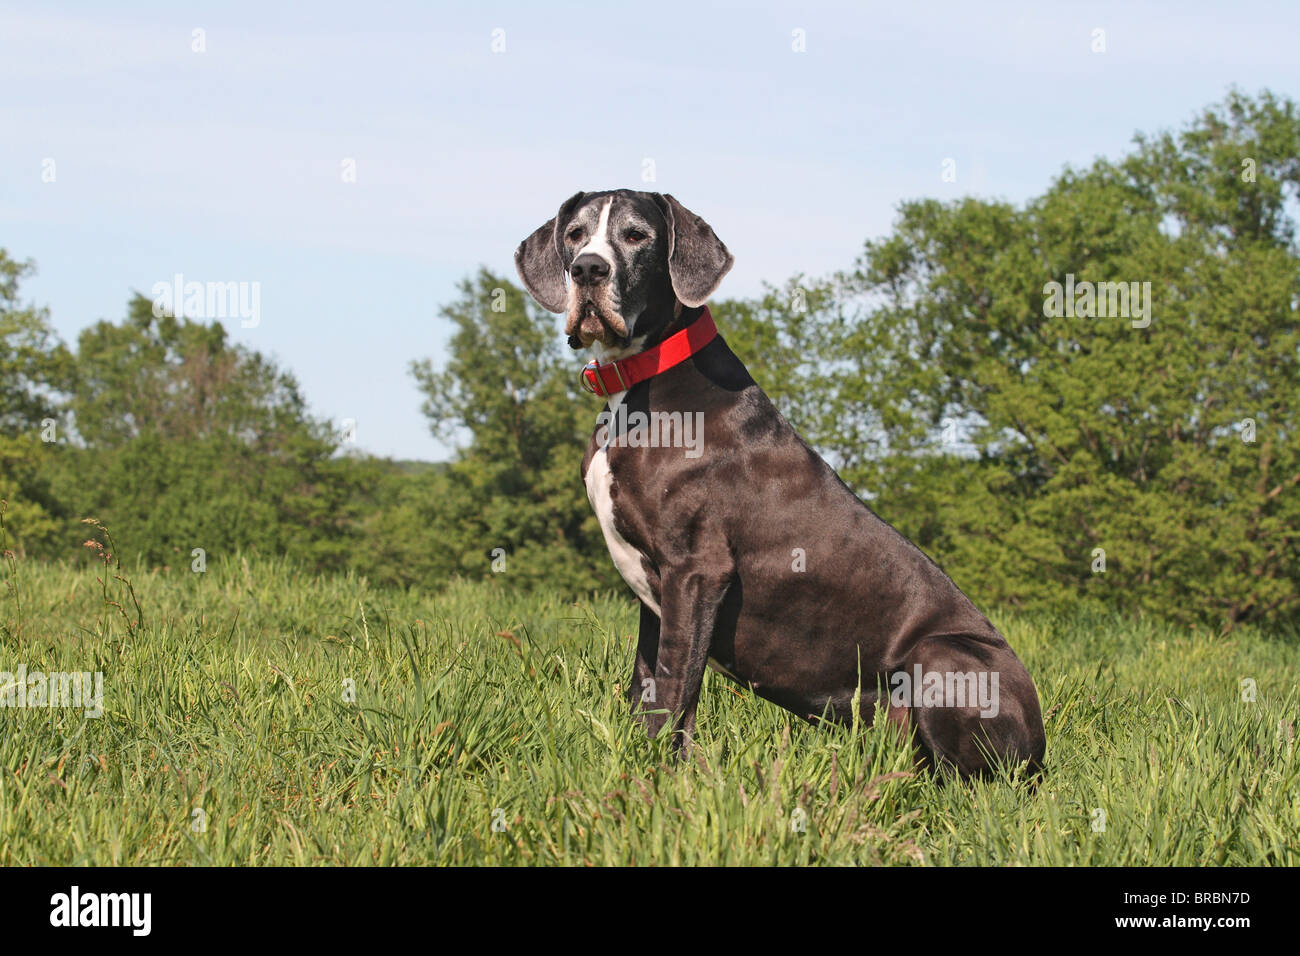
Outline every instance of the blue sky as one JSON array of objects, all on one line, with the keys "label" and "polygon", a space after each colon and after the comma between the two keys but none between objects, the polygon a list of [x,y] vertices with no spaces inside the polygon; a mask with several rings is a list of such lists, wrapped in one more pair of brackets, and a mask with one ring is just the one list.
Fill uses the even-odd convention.
[{"label": "blue sky", "polygon": [[[407,366],[411,358],[443,358],[450,328],[437,314],[459,280],[482,264],[513,277],[513,248],[576,190],[625,186],[669,192],[710,222],[738,260],[719,295],[748,295],[798,272],[819,275],[850,265],[865,239],[887,233],[900,200],[970,194],[1019,202],[1042,191],[1063,166],[1124,153],[1134,132],[1178,128],[1232,85],[1300,97],[1300,4],[1104,3],[546,3],[123,3],[0,4],[0,248],[36,262],[40,273],[23,287],[67,340],[98,318],[121,319],[128,295],[183,274],[187,280],[260,283],[260,324],[226,323],[233,339],[273,355],[297,375],[317,414],[356,421],[358,446],[378,454],[435,460],[450,454],[428,431]],[[356,182],[343,182],[343,160],[355,160]],[[1105,53],[1092,52],[1095,29],[1104,30]],[[955,160],[956,182],[940,175],[948,158]],[[653,161],[655,182],[642,181],[647,159]],[[204,52],[193,52],[195,30],[202,30]],[[55,181],[42,181],[51,158]]]}]

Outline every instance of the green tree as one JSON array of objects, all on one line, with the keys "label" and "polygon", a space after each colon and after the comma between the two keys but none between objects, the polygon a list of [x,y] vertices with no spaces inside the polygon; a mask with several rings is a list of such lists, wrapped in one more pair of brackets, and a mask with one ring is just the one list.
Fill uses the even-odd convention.
[{"label": "green tree", "polygon": [[155,316],[151,301],[137,294],[130,302],[124,323],[100,322],[82,331],[78,341],[77,370],[69,404],[81,443],[62,475],[62,493],[112,528],[121,548],[156,563],[189,565],[194,547],[215,554],[244,548],[289,555],[317,567],[342,567],[351,563],[358,522],[355,499],[360,472],[348,460],[331,458],[338,444],[329,424],[312,416],[293,376],[258,353],[228,342],[223,327],[165,315]]},{"label": "green tree", "polygon": [[67,385],[71,369],[71,356],[50,327],[48,310],[21,302],[20,282],[35,271],[32,263],[16,261],[0,248],[0,496],[8,501],[6,522],[10,547],[20,554],[51,547],[67,515],[50,490],[48,467],[57,450],[49,439],[61,437],[59,393]]},{"label": "green tree", "polygon": [[289,436],[307,434],[328,441],[329,427],[313,419],[293,376],[259,353],[231,344],[221,323],[206,324],[168,314],[155,315],[152,301],[137,293],[129,302],[126,319],[122,323],[99,322],[83,330],[78,338],[76,373],[70,404],[79,434],[90,448],[114,447],[151,431],[175,442],[223,435],[273,453]]},{"label": "green tree", "polygon": [[[846,478],[878,495],[880,510],[940,559],[959,582],[982,597],[1022,605],[1050,605],[1092,594],[1127,608],[1226,622],[1299,620],[1300,451],[1296,443],[1300,390],[1300,261],[1285,203],[1300,188],[1300,125],[1294,105],[1266,94],[1254,100],[1234,92],[1183,131],[1144,139],[1122,160],[1064,172],[1043,196],[1021,208],[975,200],[905,203],[894,235],[868,245],[845,286],[859,306],[836,347],[850,361],[825,373],[846,428],[831,446],[847,463]],[[1047,314],[1048,283],[1150,282],[1152,319]],[[1094,552],[1104,548],[1104,574]]]}]

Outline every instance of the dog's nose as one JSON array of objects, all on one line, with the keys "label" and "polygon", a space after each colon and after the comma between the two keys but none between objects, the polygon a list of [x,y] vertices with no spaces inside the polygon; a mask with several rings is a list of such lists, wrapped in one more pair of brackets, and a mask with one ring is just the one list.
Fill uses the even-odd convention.
[{"label": "dog's nose", "polygon": [[611,271],[610,265],[601,257],[593,253],[584,253],[575,259],[570,269],[572,280],[580,286],[594,285],[607,281]]}]

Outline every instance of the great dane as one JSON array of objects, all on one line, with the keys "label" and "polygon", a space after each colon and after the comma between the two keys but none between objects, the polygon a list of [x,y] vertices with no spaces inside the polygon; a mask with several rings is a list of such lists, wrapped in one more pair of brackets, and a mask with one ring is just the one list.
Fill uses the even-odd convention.
[{"label": "great dane", "polygon": [[565,314],[569,345],[595,354],[582,373],[584,386],[608,399],[581,464],[582,476],[613,561],[640,602],[640,626],[629,699],[652,738],[670,721],[679,756],[689,747],[706,665],[806,720],[849,721],[855,706],[867,720],[878,711],[913,736],[921,762],[968,776],[986,773],[997,764],[1041,766],[1046,746],[1039,701],[1031,676],[1000,633],[936,564],[861,501],[777,410],[716,330],[706,305],[734,260],[708,224],[669,195],[616,190],[576,193],[518,247],[514,260],[531,297],[549,311]]}]

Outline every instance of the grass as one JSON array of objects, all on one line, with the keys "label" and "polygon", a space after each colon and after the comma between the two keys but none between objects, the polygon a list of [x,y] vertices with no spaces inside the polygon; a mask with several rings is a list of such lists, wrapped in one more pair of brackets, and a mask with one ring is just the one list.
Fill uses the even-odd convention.
[{"label": "grass", "polygon": [[[0,671],[103,671],[104,715],[96,719],[75,708],[0,709],[0,862],[11,865],[513,864],[580,865],[761,864],[1300,865],[1300,770],[1295,743],[1300,645],[1245,630],[1225,636],[1093,613],[1058,618],[994,616],[1036,678],[1046,715],[1049,771],[1037,787],[1018,779],[946,785],[911,771],[909,754],[888,731],[814,728],[710,673],[706,680],[693,759],[673,766],[662,743],[644,740],[623,703],[637,618],[631,598],[613,596],[576,605],[558,596],[517,596],[502,582],[454,585],[441,595],[374,590],[355,577],[307,575],[282,562],[235,559],[201,573],[19,564],[12,568],[22,605],[4,599]],[[136,614],[120,573],[133,583],[143,614]],[[1243,702],[1242,679],[1255,681],[1256,700]]]}]

